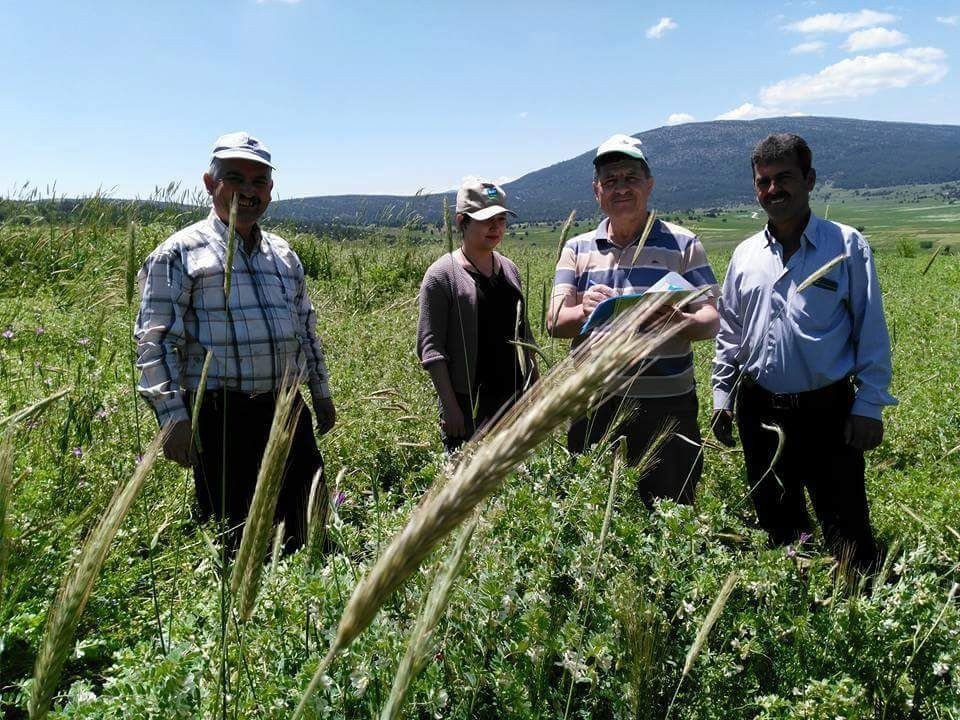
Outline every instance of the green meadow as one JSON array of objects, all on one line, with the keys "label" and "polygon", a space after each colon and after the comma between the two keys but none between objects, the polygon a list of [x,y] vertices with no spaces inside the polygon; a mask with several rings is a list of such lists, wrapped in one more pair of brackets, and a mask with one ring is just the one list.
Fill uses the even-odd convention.
[{"label": "green meadow", "polygon": [[[251,617],[238,612],[216,526],[195,522],[191,474],[147,451],[157,430],[152,414],[134,392],[132,324],[138,302],[129,275],[160,241],[204,212],[155,211],[147,221],[94,198],[62,214],[36,200],[3,206],[0,247],[0,715],[12,719],[44,715],[34,700],[47,690],[50,718],[291,718],[299,703],[307,718],[834,718],[960,718],[960,227],[960,204],[941,187],[899,188],[881,196],[837,190],[816,197],[815,212],[863,228],[874,246],[893,345],[896,406],[885,413],[886,440],[868,459],[868,491],[875,530],[889,550],[884,568],[871,580],[855,577],[826,553],[818,536],[789,549],[770,548],[755,524],[738,451],[704,443],[705,472],[693,509],[664,501],[650,511],[636,496],[637,470],[619,468],[609,447],[571,459],[560,429],[538,445],[479,508],[471,540],[458,528],[383,602],[368,628],[322,667],[351,594],[432,488],[448,482],[432,386],[413,355],[418,285],[426,266],[447,248],[440,229],[354,229],[349,238],[279,226],[303,259],[331,374],[339,422],[320,442],[331,492],[341,494],[325,528],[332,541],[328,551],[266,556]],[[543,333],[543,304],[551,281],[561,224],[521,225],[512,226],[502,248],[519,266],[545,371],[560,366],[568,347]],[[720,278],[735,244],[762,226],[752,207],[662,215],[698,230]],[[695,347],[704,437],[708,437],[710,343]],[[133,478],[143,481],[120,514],[115,493]],[[117,528],[99,548],[105,512]],[[415,672],[399,671],[409,646]],[[433,621],[416,623],[425,605]]]}]

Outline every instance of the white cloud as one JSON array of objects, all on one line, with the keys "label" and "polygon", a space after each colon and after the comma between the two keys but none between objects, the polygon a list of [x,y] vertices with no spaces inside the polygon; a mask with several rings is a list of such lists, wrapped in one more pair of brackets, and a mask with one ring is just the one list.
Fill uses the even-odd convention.
[{"label": "white cloud", "polygon": [[780,117],[785,116],[796,117],[803,116],[804,113],[793,111],[787,111],[782,108],[760,106],[747,102],[738,107],[716,116],[715,120],[750,120],[768,117]]},{"label": "white cloud", "polygon": [[256,0],[258,4],[279,4],[292,5],[299,4],[302,0]]},{"label": "white cloud", "polygon": [[528,111],[523,111],[519,113],[518,114],[518,118],[522,119],[526,119],[528,117],[529,113]]},{"label": "white cloud", "polygon": [[790,54],[802,54],[819,52],[826,47],[826,43],[822,41],[811,41],[798,44],[790,49]]},{"label": "white cloud", "polygon": [[955,15],[953,16],[940,16],[936,17],[936,21],[942,24],[954,26],[960,25],[960,16]]},{"label": "white cloud", "polygon": [[902,32],[881,27],[867,29],[851,33],[842,47],[851,52],[896,46],[908,43],[908,37]]},{"label": "white cloud", "polygon": [[803,33],[838,32],[849,32],[863,28],[890,23],[897,19],[895,15],[869,10],[862,10],[855,13],[829,13],[812,16],[788,25],[788,29]]},{"label": "white cloud", "polygon": [[760,101],[766,105],[780,106],[811,102],[823,102],[867,96],[884,89],[933,84],[940,81],[947,73],[946,54],[940,48],[922,47],[907,49],[897,53],[889,52],[846,59],[825,68],[815,75],[801,75],[764,87],[760,92]]},{"label": "white cloud", "polygon": [[673,113],[668,116],[666,120],[666,125],[676,125],[695,121],[695,117],[690,114],[680,112],[682,113]]},{"label": "white cloud", "polygon": [[650,39],[660,39],[666,32],[677,28],[678,24],[669,17],[662,17],[657,24],[649,28],[646,32],[646,37]]}]

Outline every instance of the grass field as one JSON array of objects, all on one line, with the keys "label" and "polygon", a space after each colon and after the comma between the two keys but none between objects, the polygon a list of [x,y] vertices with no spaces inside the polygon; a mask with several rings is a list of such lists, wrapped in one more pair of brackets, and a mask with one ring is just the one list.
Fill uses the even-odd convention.
[{"label": "grass field", "polygon": [[[423,668],[406,693],[405,716],[427,718],[960,718],[960,364],[960,205],[926,199],[915,202],[838,195],[830,201],[829,217],[865,228],[875,247],[894,348],[894,392],[901,404],[886,413],[886,440],[869,458],[868,481],[874,527],[890,549],[888,562],[872,589],[848,580],[824,553],[818,537],[790,550],[770,549],[755,525],[738,454],[706,447],[704,477],[694,509],[663,502],[651,513],[637,500],[633,470],[614,477],[609,451],[571,460],[557,435],[540,446],[485,505],[438,627],[420,649]],[[339,414],[338,426],[320,441],[332,490],[344,493],[329,526],[339,550],[312,563],[306,552],[268,564],[252,619],[247,623],[229,610],[215,528],[194,523],[190,474],[158,460],[116,534],[75,632],[59,637],[66,655],[50,718],[290,717],[328,648],[350,593],[443,470],[432,387],[413,356],[417,287],[427,265],[444,250],[442,242],[385,242],[377,236],[347,242],[285,230],[307,268]],[[0,453],[0,711],[8,718],[25,717],[44,626],[62,578],[119,485],[127,481],[156,430],[152,414],[133,394],[131,326],[136,309],[126,286],[128,230],[105,221],[92,206],[68,219],[47,223],[30,207],[0,226],[0,426],[11,442]],[[420,608],[451,546],[446,544],[390,597],[370,627],[332,664],[306,706],[305,717],[376,718],[386,703]],[[551,363],[559,363],[567,347],[542,333],[542,298],[551,280],[559,231],[549,226],[516,226],[503,247],[525,276],[532,326]],[[735,243],[761,226],[746,207],[709,217],[700,212],[680,219],[702,235],[714,269],[721,276]],[[137,262],[187,218],[170,216],[136,228],[132,248]],[[711,346],[696,347],[702,427],[707,427]],[[66,394],[25,417],[16,414],[62,389]],[[950,247],[922,273],[938,244]],[[710,607],[721,611],[706,637]]]}]

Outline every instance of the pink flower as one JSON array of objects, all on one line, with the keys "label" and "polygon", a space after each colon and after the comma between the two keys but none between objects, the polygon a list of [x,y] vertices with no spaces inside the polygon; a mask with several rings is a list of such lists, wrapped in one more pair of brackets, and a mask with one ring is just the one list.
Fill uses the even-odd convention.
[{"label": "pink flower", "polygon": [[78,344],[82,346],[86,346],[90,344],[91,341],[90,338],[85,337],[78,339]]},{"label": "pink flower", "polygon": [[81,458],[83,455],[83,451],[81,447],[77,446],[77,447],[72,448],[71,452],[74,457]]},{"label": "pink flower", "polygon": [[346,500],[346,495],[343,491],[339,490],[333,495],[333,502],[334,508],[339,508]]},{"label": "pink flower", "polygon": [[41,336],[45,334],[45,328],[42,326],[38,326],[36,329],[36,334],[37,336]]},{"label": "pink flower", "polygon": [[2,333],[2,337],[8,340],[12,340],[14,337],[14,333],[11,327],[9,327]]}]

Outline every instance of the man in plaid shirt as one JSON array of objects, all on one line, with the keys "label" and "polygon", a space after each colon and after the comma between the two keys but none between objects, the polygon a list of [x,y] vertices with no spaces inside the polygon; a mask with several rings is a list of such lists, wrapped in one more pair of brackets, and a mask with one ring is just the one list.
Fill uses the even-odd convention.
[{"label": "man in plaid shirt", "polygon": [[[245,521],[274,413],[275,395],[285,374],[308,381],[320,435],[332,429],[336,419],[322,347],[316,333],[316,315],[306,290],[303,266],[284,239],[261,230],[257,223],[270,202],[273,168],[268,148],[244,131],[218,138],[204,183],[214,202],[209,217],[174,234],[153,251],[140,271],[141,305],[134,332],[138,344],[139,390],[152,406],[162,427],[171,427],[163,448],[167,458],[193,469],[201,518],[226,519],[234,530]],[[301,546],[305,539],[305,508],[312,477],[323,470],[323,461],[316,444],[308,410],[302,406],[277,508],[277,521],[285,521],[287,550]],[[229,303],[223,293],[229,209],[234,193],[239,197]],[[193,443],[190,414],[208,349],[212,355],[197,427],[199,443]],[[325,512],[326,487],[322,484],[319,495]]]}]

